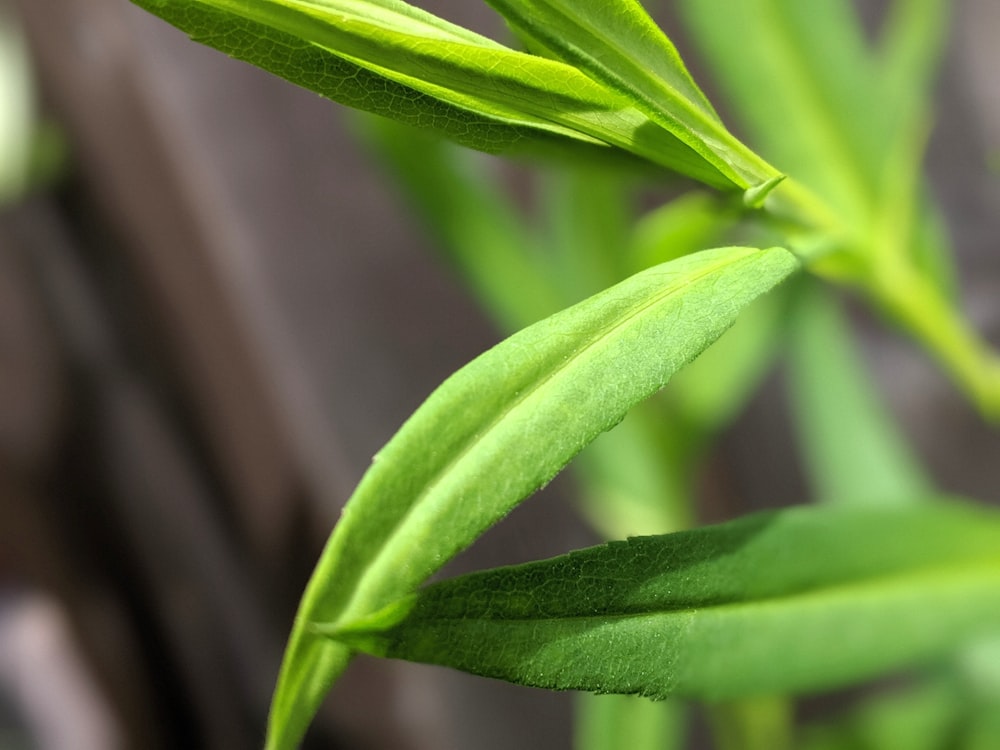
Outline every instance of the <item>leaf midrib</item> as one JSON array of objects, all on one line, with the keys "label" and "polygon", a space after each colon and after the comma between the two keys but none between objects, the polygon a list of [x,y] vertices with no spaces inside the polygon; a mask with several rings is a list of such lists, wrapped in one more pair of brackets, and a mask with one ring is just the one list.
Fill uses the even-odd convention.
[{"label": "leaf midrib", "polygon": [[519,622],[530,623],[567,622],[593,620],[597,623],[671,615],[695,614],[703,611],[722,612],[744,608],[794,606],[814,600],[822,600],[830,597],[851,598],[852,592],[865,592],[866,599],[882,590],[895,591],[927,584],[946,583],[952,579],[975,579],[996,577],[1000,583],[1000,557],[929,567],[906,573],[883,575],[747,599],[734,599],[718,602],[696,603],[684,603],[673,606],[660,605],[636,611],[616,611],[575,615],[543,616],[476,616],[418,617],[419,625],[460,622],[479,623]]},{"label": "leaf midrib", "polygon": [[[454,97],[468,99],[481,97],[476,88],[463,85],[461,76],[455,79],[449,58],[431,55],[450,76],[444,83],[430,81],[378,63],[315,38],[304,37],[302,28],[283,14],[292,14],[300,22],[318,24],[314,32],[346,35],[359,44],[371,41],[377,34],[359,34],[358,29],[370,29],[374,32],[410,40],[410,51],[417,56],[428,56],[422,45],[438,49],[449,47],[468,50],[472,53],[494,52],[503,54],[511,68],[507,75],[510,82],[543,89],[545,77],[532,70],[533,84],[528,77],[518,78],[508,62],[521,59],[535,68],[549,65],[553,76],[578,75],[579,84],[591,86],[593,90],[585,93],[586,100],[576,99],[578,104],[588,106],[579,111],[602,113],[613,118],[633,112],[649,121],[648,115],[637,109],[624,97],[566,63],[520,52],[483,38],[479,43],[456,36],[450,39],[432,38],[393,27],[382,26],[370,19],[318,7],[303,0],[285,0],[272,9],[243,6],[233,0],[192,0],[257,23],[264,23],[348,61],[417,90],[438,91],[437,97],[454,106],[516,125],[553,130],[558,134],[596,141],[624,148],[622,134],[598,120],[577,116],[568,108],[558,116],[553,115],[557,108],[543,107],[533,95],[517,96],[510,90],[505,93],[511,104],[489,98],[481,100],[490,111],[471,108],[467,102],[454,101]],[[566,90],[551,90],[549,96],[575,98],[579,94]]]},{"label": "leaf midrib", "polygon": [[[610,86],[617,95],[631,101],[638,111],[686,145],[728,178],[737,177],[752,185],[751,175],[741,167],[724,158],[712,148],[706,148],[705,138],[692,134],[701,128],[710,133],[714,141],[733,139],[715,114],[706,111],[668,81],[655,75],[644,75],[678,110],[681,117],[672,114],[653,97],[646,93],[645,87],[629,85],[627,79],[618,74],[602,59],[585,54],[576,44],[562,42],[563,49],[572,50],[579,61],[593,60],[601,74],[597,76],[594,71],[579,68],[588,78],[605,87]],[[556,50],[555,37],[542,33],[527,32],[539,37],[547,48]],[[579,23],[586,32],[594,33],[595,29],[588,24]],[[559,16],[566,18],[565,14],[555,11]],[[767,165],[754,165],[762,169]],[[777,173],[772,166],[770,172]]]},{"label": "leaf midrib", "polygon": [[[597,39],[605,39],[617,58],[623,61],[662,91],[667,93],[668,97],[682,103],[689,112],[697,117],[706,116],[716,125],[722,124],[714,111],[705,108],[707,102],[693,99],[684,91],[667,79],[650,73],[644,69],[638,60],[625,53],[620,47],[603,37],[602,29],[585,16],[573,17],[553,5],[549,10],[568,24],[578,26],[585,34]],[[572,50],[580,60],[592,60],[599,66],[607,81],[612,81],[641,100],[647,106],[659,110],[659,104],[647,96],[641,88],[629,85],[627,78],[617,73],[608,64],[605,58],[589,54],[577,44],[564,41],[565,48]],[[540,28],[538,33],[549,49],[554,49],[552,43],[556,35],[546,33],[547,28]],[[690,85],[694,86],[693,81],[688,81]]]},{"label": "leaf midrib", "polygon": [[[387,531],[385,542],[373,556],[369,558],[364,572],[358,581],[363,583],[368,572],[376,568],[375,560],[381,566],[396,562],[399,555],[390,555],[393,540],[397,540],[404,529],[406,521],[452,470],[492,433],[493,429],[521,405],[559,375],[578,361],[597,344],[647,310],[664,302],[678,292],[722,268],[740,263],[755,257],[757,253],[749,253],[736,258],[728,258],[705,268],[676,286],[667,289],[638,306],[631,312],[617,321],[604,327],[594,334],[565,360],[530,386],[522,389],[517,398],[505,405],[487,425],[473,436],[451,459],[438,470],[416,496],[396,522]],[[376,590],[369,598],[377,599],[375,603],[362,608],[360,615],[350,615],[356,607],[364,592],[362,586],[357,586],[354,593],[341,610],[339,621],[349,620],[369,612],[387,603],[377,601],[380,592]],[[400,554],[412,559],[412,550],[405,545]],[[376,581],[382,580],[384,576],[375,576]],[[432,574],[432,570],[425,573],[424,578]]]}]

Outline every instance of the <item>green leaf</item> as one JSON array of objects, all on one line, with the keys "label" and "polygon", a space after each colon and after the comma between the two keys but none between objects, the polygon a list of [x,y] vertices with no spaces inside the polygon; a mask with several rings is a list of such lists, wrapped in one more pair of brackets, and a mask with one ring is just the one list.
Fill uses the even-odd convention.
[{"label": "green leaf", "polygon": [[942,0],[896,0],[890,8],[877,51],[881,105],[879,109],[883,147],[881,178],[874,245],[891,271],[892,255],[912,259],[950,295],[955,295],[956,288],[951,250],[939,225],[941,221],[924,185],[922,163],[933,120],[931,102],[933,85],[948,35],[950,4]]},{"label": "green leaf", "polygon": [[438,583],[390,605],[369,620],[313,625],[338,642],[375,655],[438,664],[531,686],[646,695],[655,698],[679,695],[711,700],[821,690],[852,683],[934,658],[1000,626],[1000,514],[981,507],[942,503],[897,509],[804,507],[750,516],[735,522],[661,537],[642,537],[591,548],[547,561],[483,572]]},{"label": "green leaf", "polygon": [[908,503],[929,494],[932,484],[919,466],[876,393],[852,343],[850,333],[836,302],[818,283],[803,279],[796,287],[790,315],[789,360],[790,391],[799,441],[815,493],[821,501],[840,503]]},{"label": "green leaf", "polygon": [[690,76],[673,44],[635,0],[487,0],[532,47],[571,64],[631,102],[661,127],[671,132],[742,189],[753,189],[769,183],[772,188],[782,176],[728,132],[709,102]]},{"label": "green leaf", "polygon": [[779,347],[783,316],[787,314],[787,300],[783,288],[780,293],[759,299],[749,306],[734,326],[688,368],[681,372],[673,382],[667,396],[679,417],[688,427],[688,441],[694,435],[700,435],[701,443],[707,443],[709,438],[723,429],[737,416],[772,367]]},{"label": "green leaf", "polygon": [[[877,50],[869,45],[851,4],[842,0],[683,0],[681,7],[686,21],[749,133],[750,140],[774,163],[821,194],[855,230],[852,242],[867,254],[905,254],[939,274],[945,283],[950,275],[948,249],[936,224],[935,212],[921,205],[927,202],[921,182],[922,159],[931,122],[929,105],[931,86],[946,36],[948,3],[941,0],[897,0],[892,4]],[[862,281],[867,272],[841,265],[837,273]]]},{"label": "green leaf", "polygon": [[668,533],[688,528],[694,523],[692,499],[704,452],[716,434],[736,416],[769,368],[778,349],[781,316],[786,308],[783,289],[754,301],[741,314],[735,325],[692,363],[676,374],[661,395],[635,409],[613,430],[601,436],[584,450],[574,467],[582,478],[579,501],[589,522],[606,538]]},{"label": "green leaf", "polygon": [[289,748],[302,736],[323,695],[347,662],[344,648],[311,632],[308,622],[348,622],[367,615],[409,593],[526,497],[549,481],[585,445],[620,421],[629,408],[662,387],[670,377],[728,328],[743,307],[800,267],[794,256],[782,249],[723,248],[700,253],[648,270],[512,336],[450,377],[415,413],[376,457],[345,509],[303,597],[273,700],[268,749]]},{"label": "green leaf", "polygon": [[886,132],[899,134],[928,118],[930,92],[947,42],[951,4],[945,0],[895,0],[890,7],[881,35],[876,53],[880,76],[878,82],[886,98],[879,114],[887,121]]},{"label": "green leaf", "polygon": [[569,66],[549,59],[518,52],[396,0],[134,0],[138,4],[174,24],[200,41],[343,103],[442,132],[471,147],[494,152],[517,150],[521,141],[539,138],[549,147],[574,143],[597,147],[610,145],[718,188],[734,187],[731,177],[686,143],[654,123],[628,101]]},{"label": "green leaf", "polygon": [[682,0],[680,7],[688,27],[744,125],[748,126],[750,140],[778,167],[810,186],[853,222],[866,218],[874,199],[875,170],[880,162],[883,130],[871,125],[882,115],[878,94],[871,83],[879,77],[851,5],[841,0]]}]

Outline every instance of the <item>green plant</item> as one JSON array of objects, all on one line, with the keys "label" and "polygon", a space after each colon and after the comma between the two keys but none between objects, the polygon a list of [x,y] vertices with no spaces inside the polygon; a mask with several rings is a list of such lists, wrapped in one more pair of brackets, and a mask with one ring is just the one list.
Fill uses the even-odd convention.
[{"label": "green plant", "polygon": [[[921,161],[930,126],[929,88],[941,44],[946,2],[895,0],[876,43],[867,42],[849,4],[838,0],[682,0],[682,15],[763,157],[732,136],[687,71],[673,45],[635,0],[490,0],[529,52],[517,51],[395,0],[135,0],[201,41],[340,101],[493,153],[546,155],[587,165],[550,178],[547,232],[529,232],[504,201],[449,148],[380,121],[364,129],[499,322],[517,332],[449,378],[383,448],[347,505],[302,600],[272,705],[267,748],[291,748],[299,742],[327,690],[356,652],[436,663],[539,687],[713,701],[719,744],[728,747],[842,747],[904,741],[899,716],[912,706],[933,707],[931,719],[907,746],[985,746],[996,742],[997,652],[988,637],[1000,628],[1000,519],[994,511],[942,498],[911,458],[868,387],[833,298],[816,280],[856,291],[928,349],[987,419],[1000,419],[1000,365],[959,314],[946,241],[922,180]],[[740,404],[782,340],[788,346],[800,436],[820,504],[692,530],[692,466]],[[522,567],[494,570],[422,587],[431,575],[586,448],[580,460],[585,512],[606,535],[667,534],[621,541]],[[842,725],[811,727],[793,739],[787,703],[771,696],[831,688],[931,662],[924,679],[892,700],[872,701]],[[627,720],[650,728],[647,747],[664,746],[671,731],[662,711],[609,702],[585,705],[583,745],[597,749],[609,727]],[[667,171],[703,183],[716,193],[687,193],[631,225],[623,207],[635,178]],[[691,364],[739,318],[736,329]],[[791,276],[803,277],[764,296]]]}]

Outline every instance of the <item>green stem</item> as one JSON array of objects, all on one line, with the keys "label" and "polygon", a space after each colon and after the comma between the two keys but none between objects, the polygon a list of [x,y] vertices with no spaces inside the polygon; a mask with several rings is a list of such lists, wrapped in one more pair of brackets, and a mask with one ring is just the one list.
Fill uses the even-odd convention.
[{"label": "green stem", "polygon": [[806,186],[793,178],[785,178],[767,198],[765,205],[769,213],[779,221],[790,223],[788,234],[805,234],[811,238],[823,237],[823,242],[808,241],[802,248],[794,248],[804,263],[809,264],[827,254],[830,250],[844,245],[849,234],[845,225],[841,219],[830,207],[827,203]]}]

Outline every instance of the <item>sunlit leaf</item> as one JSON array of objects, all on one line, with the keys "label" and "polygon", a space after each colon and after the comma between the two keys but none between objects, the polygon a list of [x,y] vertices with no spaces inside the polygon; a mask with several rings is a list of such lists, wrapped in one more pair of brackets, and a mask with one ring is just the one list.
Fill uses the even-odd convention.
[{"label": "sunlit leaf", "polygon": [[468,146],[492,152],[512,152],[539,138],[543,145],[556,150],[569,144],[616,148],[719,188],[741,187],[729,172],[656,123],[626,99],[571,66],[549,59],[516,51],[397,0],[135,0],[140,5],[190,34],[193,38],[345,104],[442,132]]},{"label": "sunlit leaf", "polygon": [[636,0],[486,0],[508,20],[517,32],[533,46],[582,70],[635,105],[661,127],[671,132],[743,189],[768,188],[759,191],[761,197],[781,180],[780,174],[730,134],[685,67],[674,45]]}]

